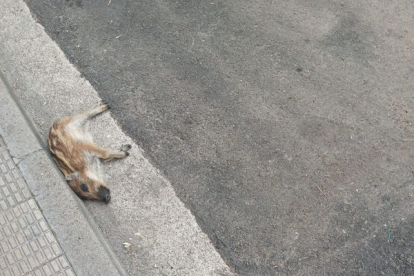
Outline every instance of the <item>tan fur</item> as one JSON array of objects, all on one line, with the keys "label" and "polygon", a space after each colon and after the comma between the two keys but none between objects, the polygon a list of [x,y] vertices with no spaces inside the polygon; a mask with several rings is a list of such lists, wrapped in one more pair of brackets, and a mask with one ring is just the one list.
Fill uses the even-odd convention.
[{"label": "tan fur", "polygon": [[123,158],[129,155],[128,150],[132,147],[129,145],[122,146],[120,150],[107,149],[96,146],[93,142],[92,136],[88,130],[90,119],[108,109],[108,105],[102,105],[87,112],[77,115],[60,119],[53,124],[50,130],[47,140],[53,158],[59,168],[65,176],[69,185],[76,194],[82,198],[87,199],[94,199],[109,202],[110,198],[110,192],[104,183],[99,167],[100,167],[99,158],[108,161]]}]

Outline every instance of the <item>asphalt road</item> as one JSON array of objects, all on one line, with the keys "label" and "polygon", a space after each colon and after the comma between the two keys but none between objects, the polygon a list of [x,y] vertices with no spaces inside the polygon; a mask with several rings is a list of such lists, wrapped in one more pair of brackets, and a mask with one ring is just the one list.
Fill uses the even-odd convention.
[{"label": "asphalt road", "polygon": [[225,261],[241,275],[414,275],[414,222],[412,197],[414,192],[414,130],[413,60],[414,56],[414,3],[410,1],[387,2],[378,0],[308,1],[138,1],[26,0],[34,16],[66,54],[69,59],[112,107],[112,114],[124,131],[142,147],[150,159],[171,182],[178,196],[191,210]]}]

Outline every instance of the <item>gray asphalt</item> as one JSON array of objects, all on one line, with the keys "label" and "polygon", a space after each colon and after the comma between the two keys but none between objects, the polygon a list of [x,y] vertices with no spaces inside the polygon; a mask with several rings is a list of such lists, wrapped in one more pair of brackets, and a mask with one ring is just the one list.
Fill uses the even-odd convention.
[{"label": "gray asphalt", "polygon": [[178,196],[191,210],[225,261],[241,275],[381,275],[412,275],[414,252],[412,239],[414,223],[412,200],[414,181],[413,89],[414,3],[409,1],[387,2],[377,0],[313,1],[136,1],[118,0],[93,2],[85,1],[26,0],[34,16],[66,54],[68,58],[112,107],[112,113],[124,131],[140,145],[153,163],[171,182]]}]

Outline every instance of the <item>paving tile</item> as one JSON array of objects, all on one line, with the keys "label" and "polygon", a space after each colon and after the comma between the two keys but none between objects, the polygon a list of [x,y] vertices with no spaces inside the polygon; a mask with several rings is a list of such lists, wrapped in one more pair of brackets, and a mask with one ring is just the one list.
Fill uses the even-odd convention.
[{"label": "paving tile", "polygon": [[5,148],[4,143],[0,136],[0,275],[22,275],[26,276],[31,275],[74,275],[73,271],[66,258],[63,252],[52,233],[43,215],[32,196],[28,188],[17,167],[13,162]]}]

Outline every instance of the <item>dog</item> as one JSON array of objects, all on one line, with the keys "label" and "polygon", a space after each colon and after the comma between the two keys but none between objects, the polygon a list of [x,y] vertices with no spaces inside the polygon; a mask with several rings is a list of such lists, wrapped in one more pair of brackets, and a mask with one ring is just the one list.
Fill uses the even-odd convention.
[{"label": "dog", "polygon": [[102,148],[94,144],[92,135],[89,131],[89,124],[91,119],[109,109],[108,105],[103,104],[95,108],[86,112],[73,116],[61,118],[55,122],[51,127],[47,138],[47,142],[53,159],[63,174],[70,187],[80,198],[90,200],[101,200],[108,204],[111,198],[110,191],[104,183],[100,167],[100,159],[106,161],[110,161],[114,159],[121,159],[129,156],[129,151],[132,145],[125,145],[121,146],[120,150],[115,150]]}]

